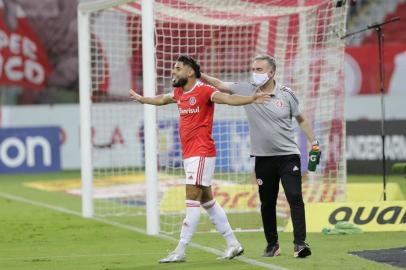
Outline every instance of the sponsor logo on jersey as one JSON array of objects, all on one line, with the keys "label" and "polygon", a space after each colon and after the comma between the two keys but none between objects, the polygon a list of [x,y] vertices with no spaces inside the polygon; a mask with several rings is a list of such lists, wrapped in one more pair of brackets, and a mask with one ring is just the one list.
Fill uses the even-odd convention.
[{"label": "sponsor logo on jersey", "polygon": [[293,167],[293,171],[298,171],[299,169],[296,165]]},{"label": "sponsor logo on jersey", "polygon": [[190,96],[189,103],[191,105],[197,104],[196,103],[196,99],[193,95],[191,98]]},{"label": "sponsor logo on jersey", "polygon": [[197,108],[187,108],[185,109],[179,108],[179,112],[181,115],[188,114],[192,114],[199,113],[200,111],[200,107],[195,107]]}]

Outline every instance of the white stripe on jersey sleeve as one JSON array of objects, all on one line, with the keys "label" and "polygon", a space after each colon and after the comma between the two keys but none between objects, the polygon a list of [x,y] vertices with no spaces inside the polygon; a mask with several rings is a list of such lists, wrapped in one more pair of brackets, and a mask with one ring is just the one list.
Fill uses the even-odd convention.
[{"label": "white stripe on jersey sleeve", "polygon": [[210,99],[211,102],[213,102],[213,98],[214,94],[219,93],[217,92],[221,92],[218,90],[216,91],[215,91],[211,94]]}]

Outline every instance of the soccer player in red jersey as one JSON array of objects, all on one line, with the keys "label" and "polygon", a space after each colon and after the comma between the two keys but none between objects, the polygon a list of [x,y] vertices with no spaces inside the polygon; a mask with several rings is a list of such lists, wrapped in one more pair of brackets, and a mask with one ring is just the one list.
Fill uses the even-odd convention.
[{"label": "soccer player in red jersey", "polygon": [[198,80],[201,76],[200,67],[193,58],[183,55],[177,59],[172,72],[173,77],[172,81],[174,88],[171,93],[158,95],[153,97],[144,97],[130,89],[130,97],[135,101],[145,104],[158,105],[164,105],[172,103],[177,103],[180,119],[179,131],[180,135],[186,180],[186,215],[181,228],[180,240],[175,250],[159,262],[164,263],[181,262],[185,261],[185,251],[196,229],[200,216],[200,205],[205,209],[216,228],[223,236],[227,243],[227,248],[224,254],[223,259],[231,259],[242,254],[244,249],[235,236],[228,221],[225,211],[214,199],[211,188],[213,174],[215,169],[216,149],[212,134],[214,104],[243,105],[254,103],[264,103],[270,97],[263,93],[255,93],[251,96],[232,95],[218,91],[217,89]]}]

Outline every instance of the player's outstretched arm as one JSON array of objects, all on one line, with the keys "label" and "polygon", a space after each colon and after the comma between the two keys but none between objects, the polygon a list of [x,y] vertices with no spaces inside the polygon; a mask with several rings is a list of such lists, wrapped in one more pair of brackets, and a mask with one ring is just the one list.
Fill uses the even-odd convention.
[{"label": "player's outstretched arm", "polygon": [[144,104],[156,105],[159,106],[177,102],[172,98],[173,97],[169,94],[163,94],[152,97],[145,97],[141,95],[136,93],[134,90],[130,89],[129,93],[130,97],[133,101],[138,102]]},{"label": "player's outstretched arm", "polygon": [[218,92],[214,93],[212,97],[212,101],[213,103],[222,104],[232,105],[234,106],[245,105],[253,103],[264,103],[269,100],[270,97],[269,94],[257,91],[251,96],[231,95],[227,93]]},{"label": "player's outstretched arm", "polygon": [[228,93],[232,93],[231,86],[232,82],[224,82],[216,78],[204,73],[201,73],[201,77],[200,78],[208,84],[214,87],[222,92]]}]

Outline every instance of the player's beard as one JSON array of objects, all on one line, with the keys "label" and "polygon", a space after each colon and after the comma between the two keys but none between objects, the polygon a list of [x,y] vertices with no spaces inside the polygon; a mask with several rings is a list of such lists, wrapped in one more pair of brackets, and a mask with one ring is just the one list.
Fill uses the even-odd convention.
[{"label": "player's beard", "polygon": [[182,87],[186,85],[188,81],[188,79],[186,78],[179,78],[178,80],[174,80],[172,84],[174,88],[175,87]]}]

